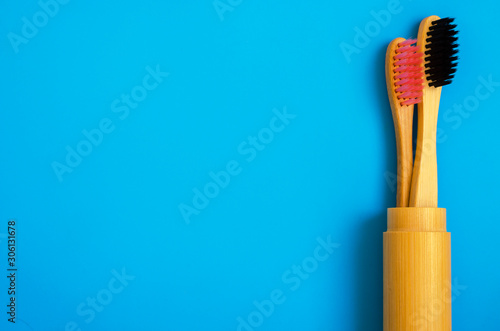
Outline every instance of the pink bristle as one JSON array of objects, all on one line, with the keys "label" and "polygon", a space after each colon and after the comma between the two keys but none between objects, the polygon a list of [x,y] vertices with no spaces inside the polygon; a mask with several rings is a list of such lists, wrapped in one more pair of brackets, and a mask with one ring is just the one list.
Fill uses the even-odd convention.
[{"label": "pink bristle", "polygon": [[422,66],[423,62],[423,55],[415,45],[416,41],[415,39],[408,39],[398,44],[394,58],[394,64],[395,68],[393,69],[395,82],[395,91],[402,106],[417,104],[421,101],[424,80],[423,79],[423,70]]},{"label": "pink bristle", "polygon": [[415,39],[408,39],[404,41],[403,40],[400,44],[399,42],[399,46],[404,46],[414,44],[418,41]]}]

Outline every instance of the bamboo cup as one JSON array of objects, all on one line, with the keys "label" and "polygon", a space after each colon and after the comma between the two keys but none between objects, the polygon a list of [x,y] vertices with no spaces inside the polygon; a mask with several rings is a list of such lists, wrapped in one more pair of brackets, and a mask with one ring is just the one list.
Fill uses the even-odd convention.
[{"label": "bamboo cup", "polygon": [[451,331],[451,246],[450,233],[446,231],[446,208],[419,208],[407,207],[405,208],[389,208],[387,216],[387,231],[383,235],[383,319],[384,331]]}]

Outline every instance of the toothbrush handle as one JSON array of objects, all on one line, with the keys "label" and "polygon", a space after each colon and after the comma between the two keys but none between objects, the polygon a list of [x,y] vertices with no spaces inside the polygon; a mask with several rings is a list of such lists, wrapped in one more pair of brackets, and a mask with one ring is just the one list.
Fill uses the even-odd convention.
[{"label": "toothbrush handle", "polygon": [[413,167],[412,129],[413,123],[413,105],[410,107],[404,107],[397,116],[399,116],[398,121],[395,119],[394,123],[396,131],[397,157],[397,186],[396,207],[409,207],[409,201]]},{"label": "toothbrush handle", "polygon": [[441,208],[388,208],[388,231],[383,234],[383,297],[383,319],[384,331],[451,331],[451,243],[450,233],[446,232],[446,210]]},{"label": "toothbrush handle", "polygon": [[418,106],[418,120],[417,143],[415,159],[411,183],[409,207],[438,207],[438,187],[437,170],[436,139],[438,114],[441,91],[441,87],[436,88],[432,87],[424,87],[422,102]]}]

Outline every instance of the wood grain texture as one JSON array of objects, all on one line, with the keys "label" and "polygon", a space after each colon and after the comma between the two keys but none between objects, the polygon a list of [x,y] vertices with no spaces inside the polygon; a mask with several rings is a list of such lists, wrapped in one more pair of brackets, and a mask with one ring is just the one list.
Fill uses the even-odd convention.
[{"label": "wood grain texture", "polygon": [[446,210],[441,208],[389,208],[388,213],[388,229],[383,236],[383,245],[384,259],[383,263],[384,331],[451,331],[451,242],[450,233],[446,232]]},{"label": "wood grain texture", "polygon": [[396,205],[399,207],[408,207],[413,166],[412,132],[413,126],[413,105],[407,106],[401,106],[400,102],[395,91],[394,57],[396,54],[397,45],[401,42],[406,40],[403,38],[395,38],[389,45],[386,54],[386,81],[390,104],[395,128],[397,155],[397,188]]},{"label": "wood grain texture", "polygon": [[[422,102],[418,104],[418,119],[417,142],[416,152],[411,184],[409,207],[438,207],[438,190],[437,167],[436,144],[436,138],[438,115],[441,91],[441,87],[435,88],[428,85],[427,79],[425,79],[423,93]],[[424,53],[428,38],[427,33],[432,21],[440,19],[438,16],[430,16],[421,21],[419,28],[417,41],[417,45]]]}]

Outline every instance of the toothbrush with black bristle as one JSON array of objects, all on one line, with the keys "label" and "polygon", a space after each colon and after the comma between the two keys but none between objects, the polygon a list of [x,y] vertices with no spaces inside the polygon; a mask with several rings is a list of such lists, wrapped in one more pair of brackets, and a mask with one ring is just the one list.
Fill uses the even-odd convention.
[{"label": "toothbrush with black bristle", "polygon": [[422,100],[418,106],[418,123],[417,144],[413,171],[409,207],[437,207],[438,203],[436,140],[438,113],[442,86],[450,84],[456,71],[458,56],[457,32],[453,17],[441,19],[437,16],[429,16],[420,23],[417,41],[417,45],[424,54],[424,68],[425,76]]}]

